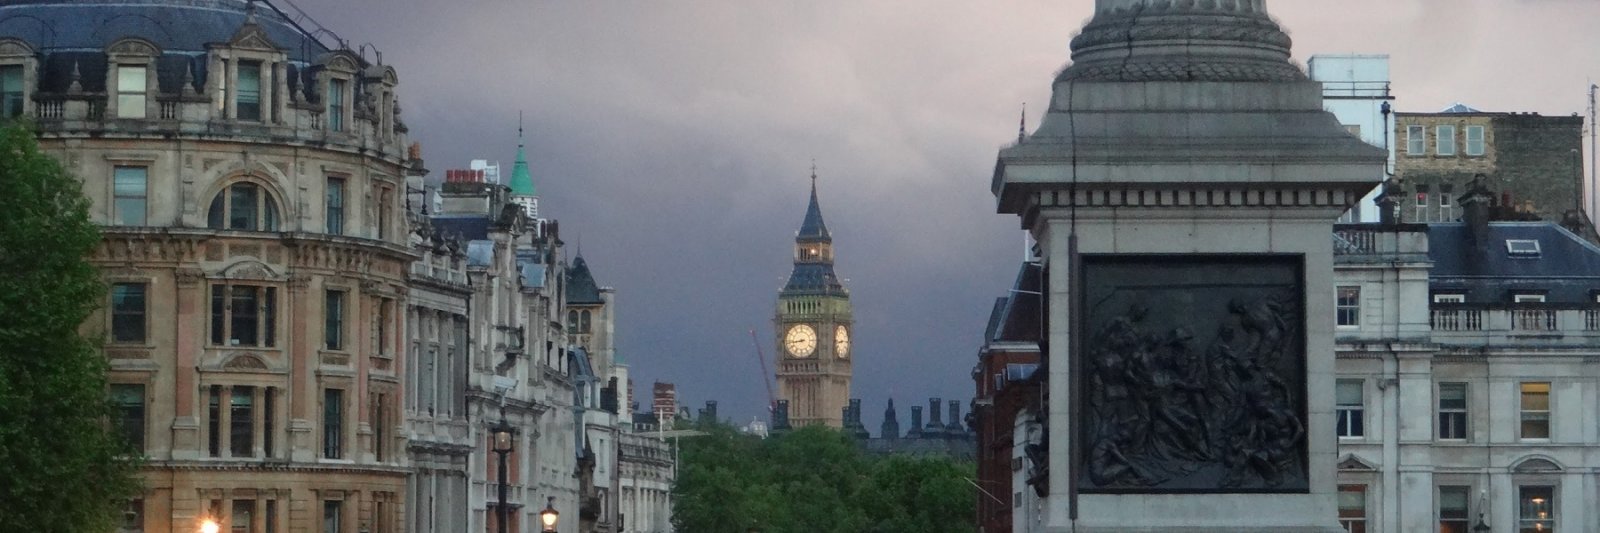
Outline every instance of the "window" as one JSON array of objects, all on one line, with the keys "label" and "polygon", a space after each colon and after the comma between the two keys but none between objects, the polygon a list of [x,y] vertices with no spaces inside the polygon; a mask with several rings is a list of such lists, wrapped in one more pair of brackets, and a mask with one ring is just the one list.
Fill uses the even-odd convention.
[{"label": "window", "polygon": [[1521,383],[1520,418],[1521,422],[1520,431],[1520,439],[1548,439],[1550,435],[1550,383],[1546,382]]},{"label": "window", "polygon": [[146,328],[147,324],[146,313],[146,293],[147,285],[143,283],[117,283],[112,285],[111,306],[111,343],[144,343],[146,339]]},{"label": "window", "polygon": [[208,427],[208,451],[210,457],[221,457],[220,446],[222,430],[221,425],[221,386],[215,384],[209,388],[207,417]]},{"label": "window", "polygon": [[19,65],[0,66],[0,118],[13,118],[22,116],[24,108],[24,96],[23,67]]},{"label": "window", "polygon": [[118,118],[146,118],[147,82],[147,68],[142,66],[120,66],[116,68],[117,76],[117,110],[116,114]]},{"label": "window", "polygon": [[324,457],[330,459],[342,459],[343,413],[343,389],[326,389],[324,395],[323,434]]},{"label": "window", "polygon": [[343,320],[345,292],[337,290],[328,290],[325,296],[325,348],[329,350],[343,350]]},{"label": "window", "polygon": [[388,446],[386,440],[389,436],[388,427],[387,411],[388,395],[380,393],[371,394],[370,416],[373,432],[373,444],[374,460],[381,462],[385,460]]},{"label": "window", "polygon": [[1364,382],[1360,380],[1337,380],[1336,389],[1337,436],[1343,438],[1358,438],[1364,436]]},{"label": "window", "polygon": [[[264,398],[262,407],[263,415],[263,447],[264,455],[269,458],[274,456],[275,446],[274,432],[275,414],[274,402],[275,402],[277,388],[273,387],[267,387],[264,391]],[[270,533],[271,529],[269,526],[268,530]]]},{"label": "window", "polygon": [[225,229],[255,231],[278,231],[278,215],[276,201],[261,187],[252,183],[236,183],[227,187],[214,198],[208,210],[208,227],[212,229]]},{"label": "window", "polygon": [[347,81],[340,79],[331,79],[328,84],[327,119],[328,131],[344,132],[345,98]]},{"label": "window", "polygon": [[265,503],[264,519],[265,533],[277,533],[277,501],[268,499]]},{"label": "window", "polygon": [[211,343],[215,345],[275,347],[276,311],[277,295],[276,288],[245,285],[213,285],[211,289]]},{"label": "window", "polygon": [[1465,151],[1467,156],[1481,156],[1485,155],[1485,130],[1484,126],[1478,125],[1470,125],[1465,127],[1466,141]]},{"label": "window", "polygon": [[342,522],[342,501],[334,500],[328,500],[324,502],[323,523],[322,529],[323,533],[340,533]]},{"label": "window", "polygon": [[253,457],[255,412],[254,397],[255,388],[248,386],[233,386],[231,390],[230,413],[230,452],[233,457]]},{"label": "window", "polygon": [[1440,533],[1471,533],[1470,528],[1469,497],[1470,487],[1460,486],[1440,486],[1438,490],[1438,516]]},{"label": "window", "polygon": [[1527,293],[1513,294],[1513,303],[1544,303],[1546,300],[1544,294]]},{"label": "window", "polygon": [[585,310],[580,312],[580,327],[579,331],[582,333],[587,334],[592,332],[592,324],[591,320],[592,316],[591,311]]},{"label": "window", "polygon": [[1452,156],[1456,155],[1456,130],[1454,125],[1439,125],[1436,130],[1436,149],[1437,155],[1444,156]]},{"label": "window", "polygon": [[1515,257],[1539,257],[1541,254],[1541,249],[1539,241],[1530,239],[1509,239],[1505,241],[1508,255]]},{"label": "window", "polygon": [[1407,155],[1418,156],[1425,154],[1425,127],[1420,125],[1409,125],[1406,130],[1407,132]]},{"label": "window", "polygon": [[569,310],[567,318],[567,331],[575,333],[578,331],[579,323],[579,313],[575,310]]},{"label": "window", "polygon": [[232,533],[254,533],[252,518],[254,512],[255,500],[233,500],[232,505],[232,512],[230,521]]},{"label": "window", "polygon": [[1360,138],[1362,134],[1362,129],[1361,125],[1357,124],[1347,124],[1343,125],[1344,129],[1352,135],[1358,138]]},{"label": "window", "polygon": [[393,300],[386,298],[377,298],[375,301],[377,313],[374,317],[372,345],[377,354],[385,356],[394,354],[390,349],[390,338]]},{"label": "window", "polygon": [[124,226],[143,226],[147,224],[147,167],[118,166],[114,168],[113,185],[113,224]]},{"label": "window", "polygon": [[1467,385],[1463,383],[1440,383],[1439,388],[1438,411],[1439,423],[1439,438],[1445,440],[1467,440]]},{"label": "window", "polygon": [[145,386],[141,384],[111,384],[110,389],[110,394],[117,416],[116,426],[122,436],[132,447],[136,451],[143,453],[146,445],[145,428]]},{"label": "window", "polygon": [[1415,187],[1416,193],[1416,215],[1416,222],[1426,222],[1430,221],[1429,187],[1424,184],[1420,184]]},{"label": "window", "polygon": [[389,225],[390,225],[392,213],[391,207],[393,195],[391,189],[384,187],[379,187],[377,195],[378,204],[376,207],[376,215],[377,219],[375,223],[378,239],[388,239],[390,231]]},{"label": "window", "polygon": [[327,181],[327,186],[325,204],[326,232],[330,234],[339,235],[344,234],[344,211],[345,181],[341,178],[329,177]]},{"label": "window", "polygon": [[1338,514],[1340,524],[1347,533],[1366,533],[1366,485],[1340,485],[1338,489]]},{"label": "window", "polygon": [[236,118],[243,120],[260,121],[262,116],[261,109],[261,91],[262,63],[258,61],[240,61],[238,66],[237,77],[236,106]]},{"label": "window", "polygon": [[1555,532],[1556,524],[1553,513],[1555,505],[1553,486],[1520,486],[1518,492],[1519,507],[1518,518],[1518,532]]},{"label": "window", "polygon": [[129,500],[123,514],[123,520],[121,531],[125,533],[136,533],[144,531],[144,500],[139,498]]},{"label": "window", "polygon": [[1336,325],[1340,327],[1356,327],[1360,325],[1360,288],[1353,286],[1346,286],[1337,288],[1336,301]]},{"label": "window", "polygon": [[1453,189],[1453,184],[1441,184],[1438,198],[1439,210],[1439,215],[1438,220],[1442,222],[1450,222],[1454,220]]},{"label": "window", "polygon": [[1432,300],[1436,303],[1465,303],[1465,298],[1463,294],[1435,294]]}]

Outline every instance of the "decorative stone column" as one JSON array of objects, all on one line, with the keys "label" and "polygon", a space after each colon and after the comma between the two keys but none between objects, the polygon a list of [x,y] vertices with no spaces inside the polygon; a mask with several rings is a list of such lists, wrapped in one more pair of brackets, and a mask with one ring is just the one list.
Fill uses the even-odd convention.
[{"label": "decorative stone column", "polygon": [[1290,62],[1290,38],[1266,15],[1265,0],[1097,0],[1095,16],[1073,41],[1073,63],[1057,76],[1050,108],[1036,133],[1001,151],[992,186],[1001,213],[1017,214],[1039,243],[1048,278],[1047,437],[1038,464],[1029,466],[1044,498],[1044,532],[1335,532],[1337,528],[1333,418],[1332,223],[1376,184],[1387,155],[1351,136],[1322,108],[1321,87]]}]

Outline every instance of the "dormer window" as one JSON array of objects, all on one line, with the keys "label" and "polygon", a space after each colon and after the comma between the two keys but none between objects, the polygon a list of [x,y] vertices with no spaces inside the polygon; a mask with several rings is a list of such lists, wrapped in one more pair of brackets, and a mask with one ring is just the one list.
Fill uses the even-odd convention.
[{"label": "dormer window", "polygon": [[7,65],[0,67],[0,118],[14,118],[22,115],[24,108],[23,65]]},{"label": "dormer window", "polygon": [[117,118],[128,118],[141,119],[146,117],[147,85],[147,68],[143,66],[118,66],[116,70],[117,75],[116,86],[117,105],[116,114]]},{"label": "dormer window", "polygon": [[238,67],[236,92],[237,96],[236,107],[237,118],[241,120],[258,121],[262,119],[261,103],[262,99],[261,87],[262,75],[262,63],[258,61],[240,61]]},{"label": "dormer window", "polygon": [[346,103],[347,82],[342,79],[332,79],[328,81],[327,102],[327,126],[329,131],[344,132],[344,118],[346,110]]},{"label": "dormer window", "polygon": [[1507,239],[1506,244],[1508,255],[1512,257],[1536,258],[1541,255],[1541,250],[1539,241],[1526,239]]},{"label": "dormer window", "polygon": [[1545,294],[1539,293],[1519,293],[1513,295],[1513,303],[1546,303],[1546,298]]}]

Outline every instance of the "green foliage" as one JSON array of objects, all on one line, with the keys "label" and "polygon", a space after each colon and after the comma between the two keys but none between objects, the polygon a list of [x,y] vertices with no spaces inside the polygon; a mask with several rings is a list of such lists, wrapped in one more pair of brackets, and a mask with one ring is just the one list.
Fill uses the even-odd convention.
[{"label": "green foliage", "polygon": [[31,132],[18,126],[0,127],[0,409],[0,503],[0,531],[57,532],[112,531],[121,521],[122,501],[137,488],[126,444],[110,432],[105,360],[94,343],[78,331],[105,295],[97,270],[85,260],[100,238],[88,215],[89,204],[78,181],[67,174],[56,161],[40,152]]},{"label": "green foliage", "polygon": [[850,436],[826,428],[808,427],[766,440],[737,433],[734,429],[721,425],[705,428],[709,435],[682,440],[673,516],[678,530],[702,533],[745,533],[753,529],[765,533],[859,532],[864,533],[914,533],[971,532],[974,527],[975,492],[970,482],[974,466],[947,459],[898,456],[874,457],[865,455]]}]

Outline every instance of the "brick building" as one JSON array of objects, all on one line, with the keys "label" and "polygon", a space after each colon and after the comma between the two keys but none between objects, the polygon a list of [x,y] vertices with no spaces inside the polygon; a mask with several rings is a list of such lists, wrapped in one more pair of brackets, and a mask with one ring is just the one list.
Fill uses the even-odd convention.
[{"label": "brick building", "polygon": [[1029,485],[1031,465],[1027,458],[1028,428],[1037,425],[1035,418],[1040,414],[1043,377],[1040,373],[1042,320],[1040,303],[1042,264],[1029,262],[1023,265],[1010,295],[997,299],[986,330],[978,364],[973,371],[976,389],[972,420],[976,432],[977,494],[977,516],[981,532],[1011,532],[1015,523],[1028,523],[1027,518],[1013,515],[1030,513],[1036,500]]},{"label": "brick building", "polygon": [[[1583,175],[1581,136],[1585,121],[1580,117],[1547,117],[1530,113],[1490,113],[1458,104],[1438,113],[1397,113],[1395,131],[1397,142],[1395,172],[1403,190],[1398,206],[1401,221],[1422,223],[1458,221],[1463,214],[1458,201],[1476,175],[1486,176],[1486,185],[1496,198],[1533,217],[1574,227],[1582,219]],[[1569,214],[1578,217],[1569,222]]]}]

